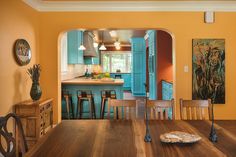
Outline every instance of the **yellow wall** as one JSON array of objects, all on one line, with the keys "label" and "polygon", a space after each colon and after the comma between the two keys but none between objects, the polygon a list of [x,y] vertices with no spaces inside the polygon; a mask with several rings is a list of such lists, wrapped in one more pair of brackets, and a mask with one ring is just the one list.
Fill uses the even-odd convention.
[{"label": "yellow wall", "polygon": [[[42,78],[43,88],[45,95],[53,97],[59,102],[57,102],[60,106],[60,101],[58,89],[60,88],[60,83],[58,79],[59,74],[58,69],[59,65],[57,61],[59,56],[57,50],[57,41],[60,33],[69,29],[82,28],[94,29],[101,28],[164,28],[171,32],[174,35],[175,41],[176,79],[175,84],[176,101],[180,98],[191,99],[192,81],[191,82],[192,46],[192,38],[226,38],[226,104],[216,105],[215,110],[216,119],[236,119],[236,104],[235,106],[236,98],[234,92],[234,87],[236,87],[235,79],[236,75],[234,65],[236,55],[235,51],[236,47],[236,31],[235,27],[236,23],[236,13],[215,13],[216,20],[214,24],[206,24],[203,22],[204,18],[203,12],[151,12],[141,13],[135,12],[131,13],[127,12],[107,13],[109,12],[88,12],[78,13],[68,12],[66,13],[41,13],[40,42],[40,62],[45,70],[44,70]],[[60,118],[61,108],[55,105],[54,111],[58,111],[58,115],[55,114],[55,120]],[[184,65],[189,65],[189,73],[184,73],[183,70]],[[177,115],[179,118],[179,103],[177,102]]]},{"label": "yellow wall", "polygon": [[[236,13],[215,13],[216,20],[214,24],[204,24],[203,19],[203,12],[148,12],[144,13],[134,12],[84,12],[80,13],[70,12],[65,13],[51,12],[41,12],[37,21],[38,14],[33,11],[25,4],[18,0],[12,0],[5,2],[0,2],[0,24],[1,57],[0,65],[1,71],[0,75],[1,89],[0,95],[1,95],[0,103],[1,107],[0,114],[5,113],[11,109],[11,105],[19,101],[29,97],[30,81],[25,73],[26,67],[19,67],[15,62],[12,56],[12,45],[15,39],[20,37],[25,38],[30,42],[33,53],[33,58],[31,64],[39,61],[42,66],[42,73],[41,82],[43,93],[43,97],[54,97],[54,120],[56,121],[60,119],[61,110],[60,105],[60,79],[59,64],[60,58],[58,51],[58,39],[61,32],[71,29],[80,28],[96,29],[101,28],[165,28],[174,35],[176,70],[175,91],[177,100],[180,98],[191,99],[192,81],[191,82],[192,46],[192,38],[226,38],[226,104],[216,105],[215,109],[216,119],[236,119],[236,98],[234,91],[236,75],[234,65],[236,54],[236,31],[235,27],[236,23]],[[184,64],[189,66],[189,73],[183,73]],[[177,115],[179,118],[179,106],[177,101]]]},{"label": "yellow wall", "polygon": [[[28,68],[39,61],[39,38],[38,13],[20,1],[18,0],[1,0],[0,3],[0,115],[4,115],[12,111],[12,107],[14,104],[26,99],[30,98],[29,94],[31,85],[31,81],[26,72],[27,68]],[[13,54],[13,46],[16,39],[21,38],[26,39],[29,43],[31,47],[32,53],[32,59],[30,63],[26,66],[20,66],[15,62]]]}]

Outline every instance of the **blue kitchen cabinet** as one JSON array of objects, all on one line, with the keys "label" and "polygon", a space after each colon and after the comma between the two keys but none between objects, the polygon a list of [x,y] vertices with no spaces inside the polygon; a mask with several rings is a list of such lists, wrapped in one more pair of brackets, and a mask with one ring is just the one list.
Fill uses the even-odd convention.
[{"label": "blue kitchen cabinet", "polygon": [[173,84],[170,82],[169,82],[162,80],[162,99],[165,100],[171,100],[173,97]]},{"label": "blue kitchen cabinet", "polygon": [[83,52],[83,51],[78,49],[82,41],[83,36],[83,32],[82,31],[72,30],[74,31],[69,31],[67,34],[67,45],[68,51],[67,49],[68,53],[68,64],[82,64],[84,63]]},{"label": "blue kitchen cabinet", "polygon": [[148,54],[148,62],[149,80],[149,99],[152,100],[156,100],[157,98],[157,82],[156,84],[157,76],[157,50],[156,34],[157,34],[155,30],[150,30],[147,32],[149,37],[148,38],[149,53]]},{"label": "blue kitchen cabinet", "polygon": [[132,95],[135,96],[144,96],[146,95],[145,88],[144,84],[146,83],[146,46],[144,38],[131,38],[131,43],[132,57],[132,61],[131,80],[131,87]]},{"label": "blue kitchen cabinet", "polygon": [[131,90],[131,74],[129,73],[110,73],[110,77],[113,78],[115,78],[115,75],[121,75],[121,79],[125,80],[124,81],[123,88],[123,90]]},{"label": "blue kitchen cabinet", "polygon": [[[173,84],[170,82],[168,82],[164,80],[162,80],[161,84],[162,82],[162,100],[171,100],[173,97]],[[168,118],[171,119],[172,117],[172,112],[173,112],[172,110],[168,110]]]}]

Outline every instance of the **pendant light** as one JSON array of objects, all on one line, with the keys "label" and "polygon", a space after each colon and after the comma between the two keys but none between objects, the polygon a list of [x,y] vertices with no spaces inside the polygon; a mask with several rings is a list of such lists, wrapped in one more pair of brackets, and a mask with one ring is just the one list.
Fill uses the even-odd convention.
[{"label": "pendant light", "polygon": [[103,42],[103,31],[102,33],[102,44],[99,49],[100,50],[106,50],[106,48]]},{"label": "pendant light", "polygon": [[83,31],[81,31],[81,44],[79,48],[79,50],[86,50],[85,46],[83,44]]},{"label": "pendant light", "polygon": [[117,40],[119,39],[117,39],[114,44],[115,48],[118,50],[120,50],[121,46],[120,48],[120,42]]}]

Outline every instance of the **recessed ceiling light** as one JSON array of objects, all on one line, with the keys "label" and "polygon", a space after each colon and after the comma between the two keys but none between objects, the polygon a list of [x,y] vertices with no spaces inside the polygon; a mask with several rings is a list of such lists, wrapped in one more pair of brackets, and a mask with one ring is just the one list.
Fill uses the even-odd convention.
[{"label": "recessed ceiling light", "polygon": [[113,37],[117,37],[117,32],[113,30],[109,32],[110,36]]}]

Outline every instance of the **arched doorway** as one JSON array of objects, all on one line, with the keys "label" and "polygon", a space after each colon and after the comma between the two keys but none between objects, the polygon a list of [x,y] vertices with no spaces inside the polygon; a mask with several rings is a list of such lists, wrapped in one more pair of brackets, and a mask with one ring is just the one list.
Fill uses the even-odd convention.
[{"label": "arched doorway", "polygon": [[[166,82],[171,83],[172,87],[171,92],[173,98],[176,98],[175,93],[175,75],[176,77],[175,68],[175,51],[174,38],[172,34],[167,30],[163,29],[156,29],[157,37],[156,41],[157,47],[157,51],[158,53],[156,57],[157,62],[156,73],[156,83],[157,99],[163,99],[162,84],[163,80],[168,81]],[[66,79],[70,79],[84,74],[87,65],[82,64],[78,64],[68,65],[68,63],[63,63],[63,66],[59,66],[61,68],[58,70],[62,72],[60,73],[59,74],[59,78]],[[59,54],[61,63],[58,65],[62,65],[63,59],[65,62],[65,57],[69,57],[62,53],[63,49],[67,49],[65,45],[63,47],[61,43],[63,39],[64,41],[66,37],[66,32],[62,32],[64,33],[61,33],[58,41],[59,41]],[[67,71],[69,68],[69,75],[64,76],[62,75],[65,75],[66,71],[61,71],[61,69],[65,70],[67,65]],[[142,30],[143,31],[144,29],[133,29],[136,31]],[[148,56],[147,58],[147,62],[146,66],[150,66],[148,64]],[[118,31],[124,29],[114,29],[114,30]],[[77,30],[80,31],[84,31],[84,28],[83,30],[79,29]],[[59,108],[62,106],[59,102]],[[145,28],[145,31],[150,30]],[[127,48],[125,48],[125,50],[130,50]],[[148,81],[148,75],[146,75]],[[78,73],[73,73],[76,71]],[[96,30],[97,31],[102,31],[100,30]],[[90,30],[90,31],[94,31],[94,30]],[[58,110],[60,113],[60,109]],[[128,29],[131,30],[132,32],[132,29]],[[75,101],[74,106],[76,103]],[[103,36],[104,38],[104,33]],[[144,34],[143,37],[145,36]]]}]

